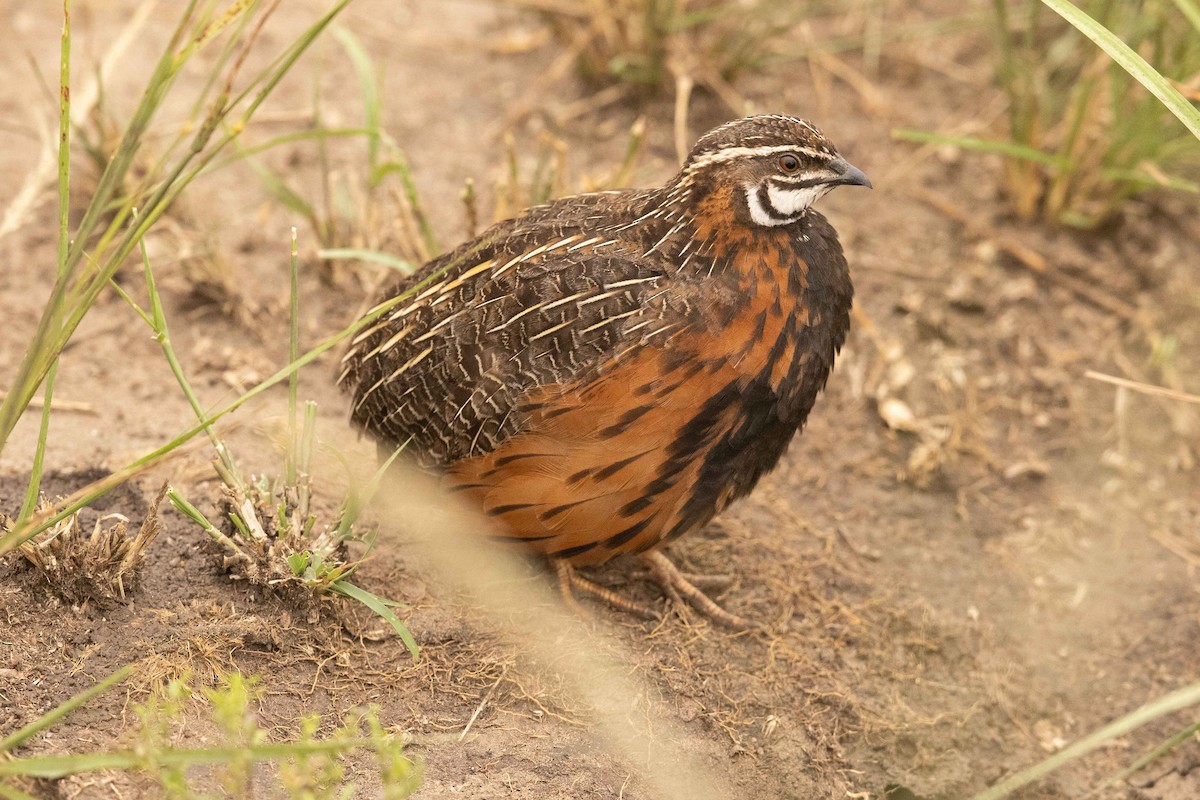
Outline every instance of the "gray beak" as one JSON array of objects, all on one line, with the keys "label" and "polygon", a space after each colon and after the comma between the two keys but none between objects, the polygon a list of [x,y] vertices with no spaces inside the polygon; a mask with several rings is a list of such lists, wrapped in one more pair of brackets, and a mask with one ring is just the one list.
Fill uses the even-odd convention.
[{"label": "gray beak", "polygon": [[826,183],[833,185],[857,185],[872,189],[872,183],[866,174],[840,157],[828,163],[827,167],[839,177]]}]

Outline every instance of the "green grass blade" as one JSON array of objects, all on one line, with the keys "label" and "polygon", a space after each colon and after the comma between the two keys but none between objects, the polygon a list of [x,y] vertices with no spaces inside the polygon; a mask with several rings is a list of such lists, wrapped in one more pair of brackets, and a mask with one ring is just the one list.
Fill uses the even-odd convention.
[{"label": "green grass blade", "polygon": [[247,158],[247,161],[257,174],[267,190],[274,198],[278,202],[287,209],[303,216],[319,233],[321,228],[318,214],[312,205],[300,194],[288,185],[282,174],[268,166],[254,159]]},{"label": "green grass blade", "polygon": [[232,127],[235,132],[227,136],[227,141],[247,125],[259,107],[270,96],[277,85],[290,71],[292,67],[320,35],[352,0],[339,0],[312,24],[265,70],[229,103],[231,107],[249,98],[246,108],[241,117]]},{"label": "green grass blade", "polygon": [[[118,670],[97,684],[81,692],[17,731],[0,741],[0,753],[8,753],[38,733],[52,726],[72,712],[116,684],[126,679],[133,671],[133,665],[128,665]],[[5,762],[0,761],[0,766]]]},{"label": "green grass blade", "polygon": [[175,509],[186,516],[199,526],[212,539],[244,560],[249,561],[248,557],[239,545],[214,526],[202,513],[172,486],[167,493],[167,497]]},{"label": "green grass blade", "polygon": [[403,153],[389,141],[394,155],[394,159],[376,166],[370,178],[372,185],[378,185],[387,175],[395,174],[399,177],[407,200],[417,223],[426,251],[432,255],[442,251],[424,209],[409,165]]},{"label": "green grass blade", "polygon": [[[291,229],[290,280],[289,362],[295,362],[299,356],[299,327],[298,312],[299,278],[297,230],[293,225]],[[297,423],[298,373],[293,373],[288,380],[288,409],[289,439],[285,452],[285,479],[288,486],[294,486],[297,481],[296,452],[297,448]]]},{"label": "green grass blade", "polygon": [[305,141],[370,136],[373,132],[367,128],[324,128],[283,134],[252,146],[240,147],[235,154],[212,162],[204,169],[203,174],[213,173],[256,154],[263,153],[284,145]]},{"label": "green grass blade", "polygon": [[[361,513],[364,506],[371,502],[381,486],[384,477],[393,464],[411,441],[411,437],[393,450],[392,454],[378,467],[361,489],[355,487],[353,479],[343,506],[338,528],[338,539],[344,539],[348,538]],[[368,552],[373,548],[373,541],[368,543]]]},{"label": "green grass blade", "polygon": [[1018,159],[1040,163],[1055,167],[1065,172],[1073,170],[1073,166],[1067,158],[1046,153],[1035,148],[1009,141],[985,139],[974,137],[949,135],[906,129],[894,129],[892,133],[893,138],[921,143],[948,144],[971,150],[994,153]]},{"label": "green grass blade", "polygon": [[[67,260],[70,247],[70,160],[71,126],[70,73],[71,11],[70,0],[63,0],[64,20],[60,43],[60,68],[58,170],[58,198],[59,208],[56,280],[63,280],[67,274],[68,265]],[[18,524],[22,524],[30,518],[36,509],[40,493],[40,484],[51,417],[53,392],[59,363],[57,357],[51,364],[44,381],[43,406],[38,437],[27,490],[18,518]]]},{"label": "green grass blade", "polygon": [[[182,367],[172,346],[164,309],[154,276],[144,239],[139,241],[138,245],[143,267],[143,273],[149,301],[151,325],[156,340],[160,345],[170,368],[197,418],[203,420],[206,415],[200,401],[187,380]],[[210,427],[206,431],[214,444],[219,444],[219,439]]]},{"label": "green grass blade", "polygon": [[993,787],[974,796],[971,800],[998,800],[1008,796],[1018,789],[1042,778],[1057,769],[1153,720],[1200,703],[1200,682],[1172,692],[1135,710],[1072,744],[1058,753],[1027,769],[1017,773]]},{"label": "green grass blade", "polygon": [[1196,137],[1200,140],[1200,112],[1164,77],[1131,48],[1090,16],[1066,0],[1041,0],[1047,5],[1100,47],[1126,71],[1162,102]]},{"label": "green grass blade", "polygon": [[1139,170],[1111,169],[1103,172],[1103,176],[1107,179],[1120,181],[1144,187],[1164,187],[1176,190],[1195,194],[1200,193],[1200,183],[1166,174],[1155,176]]},{"label": "green grass blade", "polygon": [[404,643],[415,661],[419,655],[419,647],[405,625],[389,607],[389,602],[345,580],[338,580],[330,585],[330,590],[361,603],[391,624]]},{"label": "green grass blade", "polygon": [[61,778],[68,775],[102,770],[119,769],[135,769],[138,765],[137,757],[128,752],[115,752],[111,753],[93,753],[44,756],[19,759],[0,763],[0,776],[22,776],[49,779]]},{"label": "green grass blade", "polygon": [[1116,773],[1104,781],[1099,787],[1103,788],[1125,780],[1131,776],[1168,753],[1200,732],[1200,721],[1189,725],[1156,746],[1139,758],[1128,767]]},{"label": "green grass blade", "polygon": [[340,259],[348,259],[368,261],[381,264],[406,275],[410,274],[415,270],[415,266],[410,261],[404,260],[383,252],[358,248],[326,248],[318,250],[318,257],[331,260]]},{"label": "green grass blade", "polygon": [[26,493],[17,520],[18,526],[28,521],[36,510],[40,494],[41,477],[44,466],[44,458],[51,417],[53,393],[59,363],[57,359],[50,365],[44,382],[43,405],[38,435]]},{"label": "green grass blade", "polygon": [[359,40],[348,30],[340,26],[334,25],[331,32],[349,56],[358,81],[364,108],[364,125],[368,132],[368,166],[372,173],[379,162],[380,134],[382,119],[380,94],[373,70],[371,60]]}]

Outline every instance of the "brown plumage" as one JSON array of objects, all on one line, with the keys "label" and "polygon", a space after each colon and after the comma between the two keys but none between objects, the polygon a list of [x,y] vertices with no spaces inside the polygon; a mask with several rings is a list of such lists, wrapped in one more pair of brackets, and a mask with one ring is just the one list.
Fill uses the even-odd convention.
[{"label": "brown plumage", "polygon": [[[824,385],[848,329],[853,287],[834,229],[809,204],[837,184],[871,185],[810,123],[784,116],[757,116],[731,122],[702,136],[678,174],[663,188],[586,194],[529,209],[430,263],[386,292],[383,301],[407,295],[352,341],[339,382],[353,392],[352,419],[390,448],[402,443],[421,466],[444,474],[445,486],[479,507],[494,522],[495,532],[563,564],[560,575],[588,588],[566,565],[601,563],[621,553],[644,553],[702,526],[772,469],[804,422]],[[659,555],[648,559],[657,574],[726,624],[745,623],[709,602]]]}]

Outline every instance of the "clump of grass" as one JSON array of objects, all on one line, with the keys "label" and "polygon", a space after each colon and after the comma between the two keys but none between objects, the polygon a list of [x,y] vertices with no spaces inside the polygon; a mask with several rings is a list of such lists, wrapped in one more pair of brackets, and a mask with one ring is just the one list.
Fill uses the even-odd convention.
[{"label": "clump of grass", "polygon": [[[1038,2],[1023,4],[994,0],[998,35],[997,79],[1008,100],[1007,127],[1003,139],[978,139],[900,132],[907,139],[947,141],[1005,156],[1002,186],[1014,212],[1023,219],[1043,219],[1088,229],[1107,221],[1128,199],[1155,187],[1200,194],[1200,142],[1175,122],[1170,111],[1128,71],[1094,48],[1082,32]],[[1166,80],[1190,91],[1194,102],[1200,95],[1200,14],[1191,0],[1138,0],[1134,1],[1086,0],[1077,7],[1152,65]]]},{"label": "clump of grass", "polygon": [[542,204],[566,193],[566,164],[567,146],[564,141],[548,133],[542,133],[538,138],[532,169],[523,170],[515,136],[511,132],[505,135],[506,166],[504,172],[497,178],[494,189],[493,219],[497,221],[505,219],[531,206]]},{"label": "clump of grass", "polygon": [[[205,796],[197,784],[217,782],[229,797],[255,797],[255,786],[262,784],[261,764],[276,764],[275,782],[283,797],[307,800],[324,800],[355,795],[355,784],[349,780],[342,759],[348,756],[369,753],[375,758],[383,798],[398,800],[409,796],[421,786],[421,766],[404,756],[405,737],[385,731],[375,707],[351,711],[328,737],[317,737],[323,721],[314,715],[297,721],[294,741],[274,742],[259,724],[252,708],[262,696],[256,680],[234,672],[223,676],[216,687],[204,689],[198,697],[184,679],[173,680],[135,709],[139,722],[131,747],[85,753],[21,756],[15,751],[133,673],[127,666],[95,686],[77,695],[0,742],[0,797],[26,799],[33,779],[51,780],[92,772],[117,770],[145,774],[158,784],[164,797],[181,799]],[[217,742],[206,747],[182,747],[177,744],[180,732],[193,716],[191,711],[198,703],[208,707],[206,716],[217,732]]]},{"label": "clump of grass", "polygon": [[[162,530],[159,508],[168,488],[165,483],[149,508],[143,522],[135,533],[130,536],[127,518],[119,514],[110,514],[96,519],[90,535],[82,528],[79,511],[67,516],[37,536],[20,544],[17,551],[40,573],[51,590],[66,602],[74,604],[94,602],[102,606],[115,601],[125,601],[128,592],[135,590],[146,556],[146,549]],[[9,519],[0,516],[0,529],[7,533],[10,528]],[[38,510],[47,512],[51,506],[43,500]]]},{"label": "clump of grass", "polygon": [[[215,467],[222,484],[220,503],[223,529],[213,524],[175,488],[166,492],[173,505],[200,526],[220,548],[226,570],[237,577],[283,597],[314,621],[319,617],[321,600],[333,594],[359,601],[386,620],[402,638],[415,659],[419,650],[409,631],[390,608],[393,604],[348,581],[357,564],[346,561],[346,542],[356,535],[355,527],[363,507],[377,489],[382,475],[392,462],[390,458],[362,490],[352,485],[333,520],[321,525],[313,511],[311,465],[315,440],[316,403],[306,403],[302,425],[297,418],[298,376],[292,371],[289,380],[289,438],[282,478],[245,480],[231,451],[207,421],[207,415],[185,375],[171,343],[167,323],[151,265],[143,245],[142,254],[150,310],[141,309],[123,290],[118,290],[152,329],[180,386],[216,451]],[[291,258],[291,295],[290,363],[299,363],[298,260],[294,230]]]},{"label": "clump of grass", "polygon": [[[1169,111],[1127,72],[1093,47],[1081,33],[1038,3],[1028,4],[1024,20],[1014,20],[1009,0],[996,0],[1001,40],[999,81],[1009,100],[1009,136],[1012,143],[1048,154],[1055,160],[1007,159],[1005,184],[1014,208],[1023,218],[1043,217],[1087,228],[1103,221],[1128,198],[1149,188],[1162,186],[1200,193],[1200,185],[1171,173],[1200,166],[1200,143],[1174,123]],[[1192,28],[1174,4],[1165,0],[1122,2],[1091,0],[1080,7],[1145,58],[1170,80],[1200,80],[1200,30]]]},{"label": "clump of grass", "polygon": [[[505,168],[494,183],[492,219],[498,221],[508,218],[531,206],[549,202],[569,193],[567,164],[568,146],[563,140],[545,132],[539,135],[532,156],[523,158],[515,136],[511,132],[505,135]],[[623,159],[614,168],[601,174],[585,176],[579,190],[589,192],[620,188],[628,185],[645,142],[646,120],[640,117],[631,125]],[[467,185],[472,188],[464,193],[468,230],[472,236],[478,215],[472,183]],[[524,166],[522,162],[530,162],[531,166]]]},{"label": "clump of grass", "polygon": [[580,70],[585,78],[600,83],[620,82],[652,92],[673,87],[684,74],[694,83],[720,91],[740,74],[760,69],[779,53],[778,44],[785,34],[792,30],[805,12],[799,4],[777,0],[749,0],[735,4],[714,0],[564,0],[554,3],[537,3],[559,37],[578,49]]},{"label": "clump of grass", "polygon": [[214,461],[222,481],[219,503],[221,526],[215,525],[174,488],[168,495],[175,507],[203,528],[215,544],[225,570],[236,577],[284,599],[311,622],[318,620],[327,599],[335,595],[358,601],[391,624],[415,659],[420,651],[408,629],[392,610],[394,604],[349,581],[359,563],[347,560],[347,542],[363,538],[356,527],[362,510],[378,487],[379,480],[391,461],[385,463],[365,487],[351,487],[333,518],[322,521],[313,509],[309,463],[313,449],[316,405],[310,402],[306,407],[300,455],[294,473],[273,479],[263,476],[245,482],[237,473],[232,457]]},{"label": "clump of grass", "polygon": [[[291,183],[286,175],[253,156],[282,141],[296,141],[295,135],[242,151],[270,194],[284,207],[302,217],[317,238],[326,278],[332,280],[337,274],[334,268],[340,259],[358,259],[376,262],[407,273],[441,251],[418,194],[405,153],[382,127],[382,104],[375,67],[357,37],[344,28],[335,26],[332,31],[354,68],[363,105],[363,125],[353,128],[329,128],[323,124],[319,93],[314,93],[313,128],[304,135],[316,144],[321,179],[319,200],[311,200]],[[332,139],[359,137],[366,142],[366,165],[362,172],[339,173],[331,167],[327,150]]]},{"label": "clump of grass", "polygon": [[[25,503],[13,531],[0,538],[0,550],[6,550],[50,521],[33,522],[52,405],[51,398],[59,357],[82,320],[111,282],[119,267],[185,188],[235,140],[281,79],[349,0],[337,1],[264,69],[247,77],[243,72],[248,56],[277,3],[242,2],[227,7],[213,0],[194,0],[186,4],[162,54],[148,76],[147,87],[98,183],[81,219],[73,227],[70,218],[70,3],[66,4],[61,52],[58,172],[59,204],[59,246],[55,281],[36,330],[0,404],[0,454],[38,389],[44,385],[44,412]],[[201,51],[214,51],[210,68],[192,105],[192,115],[149,168],[128,188],[154,119],[189,63]],[[130,225],[135,207],[143,211]]]}]

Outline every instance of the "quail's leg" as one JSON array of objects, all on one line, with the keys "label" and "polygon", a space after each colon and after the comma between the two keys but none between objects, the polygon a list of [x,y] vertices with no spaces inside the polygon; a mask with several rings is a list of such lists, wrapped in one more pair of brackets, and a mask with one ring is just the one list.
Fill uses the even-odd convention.
[{"label": "quail's leg", "polygon": [[654,577],[675,600],[686,599],[699,611],[713,620],[735,630],[748,630],[757,626],[749,620],[726,611],[719,606],[691,581],[661,552],[651,551],[640,556],[648,564]]},{"label": "quail's leg", "polygon": [[591,595],[615,608],[653,620],[661,619],[661,615],[653,609],[631,600],[610,589],[595,583],[583,577],[566,560],[554,559],[553,563],[558,577],[559,588],[565,604],[581,616],[588,617],[589,613],[578,601],[574,595],[574,589]]}]

